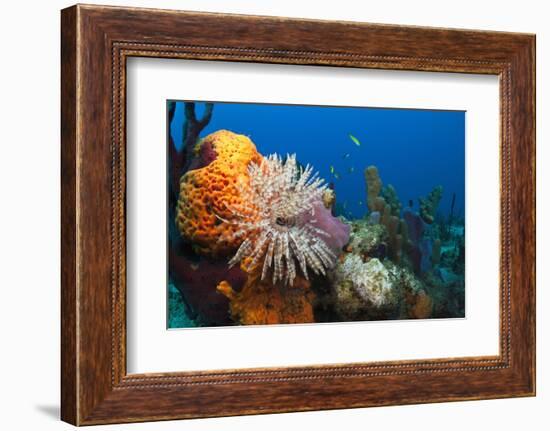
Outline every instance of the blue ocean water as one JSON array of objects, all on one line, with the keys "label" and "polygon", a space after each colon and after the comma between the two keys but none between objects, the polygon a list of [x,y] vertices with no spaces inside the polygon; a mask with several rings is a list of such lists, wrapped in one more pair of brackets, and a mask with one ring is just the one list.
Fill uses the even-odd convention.
[{"label": "blue ocean water", "polygon": [[[443,186],[443,196],[438,209],[445,215],[449,213],[453,194],[457,195],[453,214],[464,217],[465,203],[465,111],[457,111],[315,106],[242,103],[223,103],[215,102],[211,121],[201,133],[202,137],[220,129],[225,129],[249,136],[263,155],[295,153],[301,165],[311,164],[328,183],[333,183],[337,198],[347,217],[360,218],[367,214],[364,169],[370,165],[376,165],[384,185],[393,184],[404,207],[408,205],[409,201],[413,201],[413,208],[418,208],[418,198],[426,195],[437,185]],[[183,102],[177,102],[174,118],[170,132],[175,143],[181,143],[184,115]],[[205,103],[196,103],[197,115],[201,117]],[[356,138],[360,145],[354,142],[350,135]]]}]

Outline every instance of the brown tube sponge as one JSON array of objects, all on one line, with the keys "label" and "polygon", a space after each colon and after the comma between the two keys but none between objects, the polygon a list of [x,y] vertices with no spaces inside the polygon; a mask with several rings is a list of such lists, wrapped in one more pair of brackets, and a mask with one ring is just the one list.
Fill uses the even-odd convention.
[{"label": "brown tube sponge", "polygon": [[376,199],[379,195],[382,188],[382,182],[379,176],[376,166],[371,165],[366,168],[364,172],[365,179],[367,187],[367,204],[370,211],[378,211],[376,204]]}]

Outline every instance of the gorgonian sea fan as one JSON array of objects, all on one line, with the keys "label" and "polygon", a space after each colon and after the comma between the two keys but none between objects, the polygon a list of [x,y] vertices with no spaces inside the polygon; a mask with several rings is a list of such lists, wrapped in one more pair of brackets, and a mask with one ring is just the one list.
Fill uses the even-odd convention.
[{"label": "gorgonian sea fan", "polygon": [[271,271],[273,284],[280,280],[288,285],[292,285],[299,267],[304,277],[308,280],[308,267],[316,274],[325,274],[327,269],[333,266],[337,257],[325,240],[331,235],[316,226],[315,212],[322,200],[322,195],[328,187],[309,164],[304,168],[299,167],[295,155],[288,155],[284,161],[280,156],[274,154],[265,158],[259,163],[252,162],[248,167],[249,179],[238,182],[237,186],[242,198],[239,205],[226,204],[233,216],[228,220],[221,220],[238,226],[231,239],[239,238],[243,240],[234,256],[229,262],[230,267],[247,257],[251,258],[250,267],[261,265],[262,270],[261,277],[263,281]]}]

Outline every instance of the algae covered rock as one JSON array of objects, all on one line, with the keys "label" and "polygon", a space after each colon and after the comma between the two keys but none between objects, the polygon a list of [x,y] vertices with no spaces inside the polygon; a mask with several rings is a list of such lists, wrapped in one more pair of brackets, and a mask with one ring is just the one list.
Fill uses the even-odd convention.
[{"label": "algae covered rock", "polygon": [[394,288],[391,274],[378,258],[372,258],[365,262],[356,254],[349,254],[335,267],[333,285],[333,296],[335,311],[341,316],[352,320],[369,315],[384,314],[397,303],[398,295]]},{"label": "algae covered rock", "polygon": [[373,224],[366,220],[358,220],[351,223],[351,230],[350,241],[347,248],[353,252],[353,253],[365,256],[381,258],[385,257],[388,237],[387,230],[384,225],[378,224]]},{"label": "algae covered rock", "polygon": [[393,284],[395,285],[397,289],[404,292],[408,292],[417,293],[423,288],[423,284],[415,275],[411,270],[405,267],[399,266],[388,260],[384,262],[384,263],[392,279]]},{"label": "algae covered rock", "polygon": [[349,253],[339,263],[335,269],[332,279],[332,288],[331,305],[339,318],[350,320],[382,320],[402,318],[424,318],[431,313],[432,307],[431,298],[425,298],[424,284],[418,279],[410,269],[397,265],[388,259],[382,260],[375,258],[364,260],[358,255],[354,253]]}]

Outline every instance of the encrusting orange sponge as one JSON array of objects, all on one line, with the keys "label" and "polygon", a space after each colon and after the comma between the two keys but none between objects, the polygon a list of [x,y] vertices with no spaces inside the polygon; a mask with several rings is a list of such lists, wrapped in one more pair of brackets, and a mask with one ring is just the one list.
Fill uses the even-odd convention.
[{"label": "encrusting orange sponge", "polygon": [[230,302],[230,315],[235,322],[244,325],[252,325],[298,323],[310,323],[315,322],[312,303],[315,299],[315,294],[310,288],[310,283],[302,277],[297,276],[292,287],[288,287],[282,283],[273,284],[269,281],[261,281],[259,268],[247,268],[250,259],[245,259],[241,265],[241,269],[249,274],[243,289],[239,292],[235,292],[228,281],[223,281],[218,284],[217,290],[228,298]]},{"label": "encrusting orange sponge", "polygon": [[[248,137],[225,130],[220,130],[207,136],[198,143],[194,150],[197,157],[204,161],[198,163],[199,168],[190,170],[183,175],[180,180],[180,189],[176,217],[176,224],[182,236],[194,244],[198,253],[213,257],[223,256],[232,252],[239,246],[242,239],[231,240],[236,226],[230,223],[224,223],[223,220],[230,220],[233,215],[227,208],[227,204],[238,204],[241,199],[236,185],[238,181],[248,181],[248,166],[250,162],[260,163],[262,157],[258,152],[254,144]],[[220,237],[227,238],[219,241]]]}]

